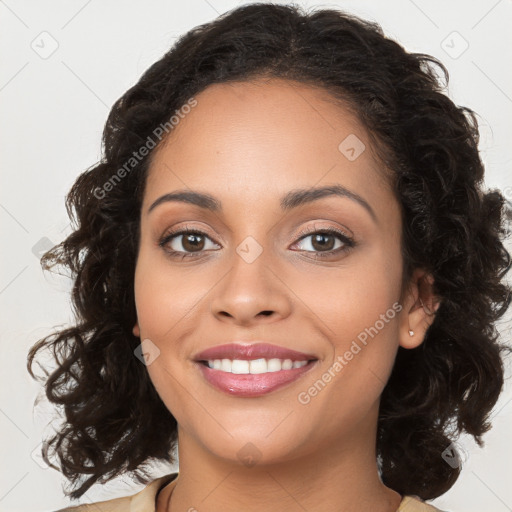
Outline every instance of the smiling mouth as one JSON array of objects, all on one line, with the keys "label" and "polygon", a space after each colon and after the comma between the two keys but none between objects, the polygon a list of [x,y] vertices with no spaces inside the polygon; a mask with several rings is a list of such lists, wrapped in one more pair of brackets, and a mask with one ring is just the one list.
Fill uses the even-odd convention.
[{"label": "smiling mouth", "polygon": [[273,358],[259,358],[250,360],[240,359],[224,359],[202,360],[198,362],[213,370],[239,375],[252,375],[270,373],[282,371],[287,371],[303,367],[317,360],[318,359],[311,359],[297,360]]},{"label": "smiling mouth", "polygon": [[196,361],[196,365],[205,381],[218,390],[228,395],[244,398],[261,397],[295,382],[314,369],[319,363],[319,359],[308,359],[293,361],[289,359],[282,360],[275,358],[266,360],[262,358],[253,360],[221,359]]}]

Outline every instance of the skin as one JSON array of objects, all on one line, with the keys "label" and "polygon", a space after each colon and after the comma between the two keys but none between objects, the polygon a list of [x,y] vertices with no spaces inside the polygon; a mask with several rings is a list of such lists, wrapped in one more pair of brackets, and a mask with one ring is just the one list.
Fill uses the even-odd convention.
[{"label": "skin", "polygon": [[[367,132],[349,110],[334,104],[326,90],[277,79],[260,79],[255,81],[212,85],[196,96],[197,105],[183,118],[155,153],[148,174],[141,214],[141,235],[135,278],[137,322],[132,331],[160,352],[146,367],[159,395],[178,422],[180,476],[158,494],[157,512],[198,511],[357,511],[396,512],[402,497],[382,484],[378,476],[375,447],[379,400],[392,368],[398,347],[413,348],[421,344],[434,316],[428,313],[435,307],[431,277],[417,268],[406,290],[402,291],[401,220],[399,204],[383,177],[383,166],[373,152]],[[201,350],[235,340],[245,342],[264,341],[316,355],[319,360],[314,369],[290,384],[260,397],[235,397],[211,387],[192,358]],[[347,351],[360,332],[376,323],[397,302],[403,308],[306,404],[298,402],[298,393],[306,391]],[[374,210],[376,221],[361,204],[347,197],[327,196],[283,213],[279,199],[291,190],[339,184],[362,197]],[[311,235],[301,239],[300,229],[311,228],[312,232],[331,227],[347,233],[358,243],[354,248],[317,260],[314,255],[323,251]],[[148,213],[149,206],[164,193],[189,189],[210,194],[223,204],[223,210],[215,213],[185,202],[164,202]],[[165,248],[195,254],[189,259],[171,259],[158,242],[170,229],[186,227],[206,232],[195,252],[182,236],[176,236]],[[367,148],[352,162],[337,147],[350,134],[355,134]],[[249,264],[235,249],[250,235],[264,251]],[[237,454],[249,442],[258,463],[249,467]],[[326,250],[347,246],[340,239],[328,237]]]}]

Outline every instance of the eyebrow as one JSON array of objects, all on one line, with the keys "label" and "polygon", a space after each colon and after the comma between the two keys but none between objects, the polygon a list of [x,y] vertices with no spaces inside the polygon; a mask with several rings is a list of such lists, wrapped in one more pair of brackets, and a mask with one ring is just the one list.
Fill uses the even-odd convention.
[{"label": "eyebrow", "polygon": [[[350,199],[362,206],[370,215],[376,223],[378,218],[369,203],[356,193],[340,185],[333,185],[331,186],[293,190],[284,195],[280,201],[280,206],[283,211],[288,211],[292,209],[323,198],[335,196]],[[147,211],[147,215],[158,206],[167,202],[180,202],[192,204],[204,209],[214,212],[218,212],[222,211],[222,203],[211,195],[195,191],[187,190],[181,190],[170,193],[164,194],[153,202]]]}]

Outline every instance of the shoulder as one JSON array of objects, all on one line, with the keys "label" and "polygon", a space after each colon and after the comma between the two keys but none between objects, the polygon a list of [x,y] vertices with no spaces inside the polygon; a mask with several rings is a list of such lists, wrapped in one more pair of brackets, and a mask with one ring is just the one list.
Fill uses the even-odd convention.
[{"label": "shoulder", "polygon": [[69,506],[54,512],[154,512],[155,508],[156,497],[159,490],[168,483],[176,478],[179,473],[173,473],[165,475],[154,480],[144,488],[136,494],[99,502],[91,503],[86,503],[74,506]]},{"label": "shoulder", "polygon": [[395,512],[443,512],[443,511],[425,502],[418,497],[414,496],[407,496],[406,494],[403,498],[397,511]]}]

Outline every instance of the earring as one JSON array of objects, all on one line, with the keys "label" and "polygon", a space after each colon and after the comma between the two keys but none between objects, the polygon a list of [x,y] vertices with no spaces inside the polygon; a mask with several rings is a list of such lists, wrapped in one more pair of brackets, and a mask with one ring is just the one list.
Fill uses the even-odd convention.
[{"label": "earring", "polygon": [[412,330],[407,331],[409,332],[409,334],[411,337],[414,336],[414,331]]}]

